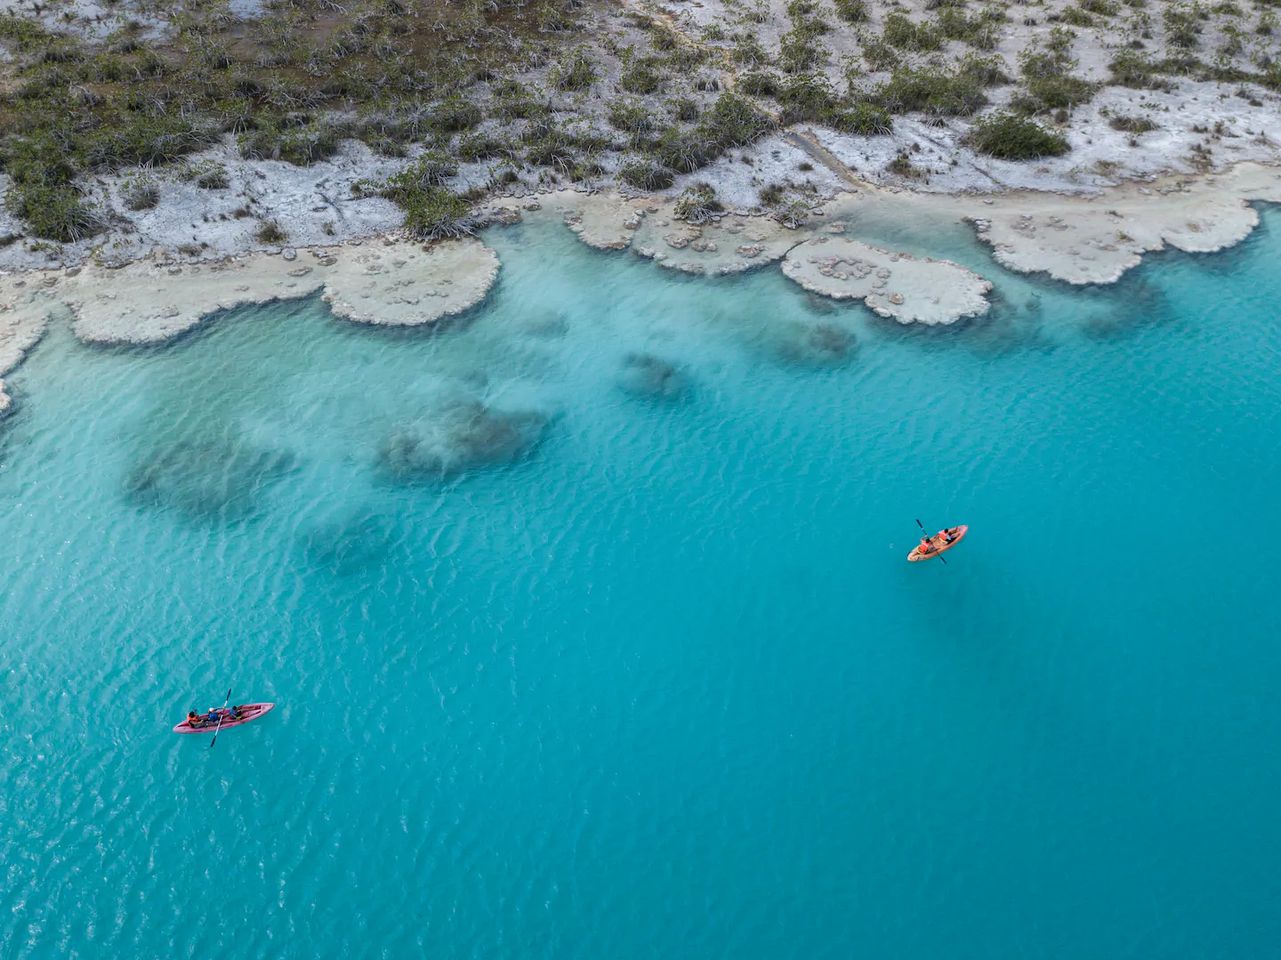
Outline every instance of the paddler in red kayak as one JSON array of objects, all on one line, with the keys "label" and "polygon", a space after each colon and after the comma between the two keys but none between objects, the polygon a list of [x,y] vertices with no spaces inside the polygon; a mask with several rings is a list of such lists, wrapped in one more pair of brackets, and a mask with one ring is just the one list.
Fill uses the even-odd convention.
[{"label": "paddler in red kayak", "polygon": [[198,714],[193,710],[189,711],[187,717],[187,724],[193,728],[198,729],[210,724],[217,724],[220,719],[231,720],[238,720],[242,718],[241,705],[234,705],[230,709],[218,708],[211,708],[205,715]]}]

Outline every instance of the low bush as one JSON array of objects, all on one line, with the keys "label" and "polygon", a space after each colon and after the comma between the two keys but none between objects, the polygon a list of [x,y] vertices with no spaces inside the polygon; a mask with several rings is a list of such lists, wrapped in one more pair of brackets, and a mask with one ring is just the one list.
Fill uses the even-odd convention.
[{"label": "low bush", "polygon": [[1134,134],[1148,132],[1158,129],[1158,125],[1147,117],[1124,115],[1114,115],[1109,118],[1109,125],[1113,130]]},{"label": "low bush", "polygon": [[613,127],[630,135],[634,135],[650,132],[656,128],[655,118],[639,102],[620,100],[615,100],[610,105],[608,113],[608,120]]},{"label": "low bush", "polygon": [[580,91],[588,89],[597,79],[596,66],[587,48],[579,47],[568,54],[554,69],[552,74],[555,85],[562,91]]},{"label": "low bush", "polygon": [[675,219],[686,221],[693,224],[703,224],[716,220],[724,210],[723,206],[716,198],[715,191],[709,184],[701,183],[685,189],[674,206],[673,215]]},{"label": "low bush", "polygon": [[782,85],[780,78],[775,74],[763,71],[756,71],[744,75],[740,78],[738,86],[745,93],[751,96],[765,96],[772,97],[777,96]]},{"label": "low bush", "polygon": [[892,115],[883,107],[869,102],[858,102],[847,108],[835,109],[825,119],[825,123],[843,133],[865,136],[876,136],[889,135],[893,129]]},{"label": "low bush", "polygon": [[468,201],[442,186],[430,185],[414,180],[402,180],[392,177],[382,195],[396,203],[405,212],[404,229],[414,237],[428,241],[473,235],[484,223],[476,216]]},{"label": "low bush", "polygon": [[917,52],[928,52],[940,49],[944,39],[941,33],[929,25],[914,22],[902,12],[892,12],[886,18],[883,31],[883,40],[896,48]]},{"label": "low bush", "polygon": [[620,85],[625,91],[636,94],[651,94],[656,92],[662,87],[662,78],[656,68],[655,61],[649,58],[642,58],[634,61],[624,70],[620,78]]},{"label": "low bush", "polygon": [[856,24],[866,22],[869,18],[866,0],[834,0],[834,5],[838,17],[847,23]]},{"label": "low bush", "polygon": [[483,111],[474,103],[460,96],[452,96],[442,101],[432,108],[430,115],[431,126],[438,132],[446,135],[471,129],[481,123],[484,118]]},{"label": "low bush", "polygon": [[811,74],[806,76],[791,78],[778,92],[776,96],[783,109],[780,116],[780,122],[786,125],[799,122],[818,120],[827,115],[836,105],[836,97],[825,79],[820,76]]},{"label": "low bush", "polygon": [[780,38],[778,62],[782,70],[788,73],[805,73],[814,69],[826,61],[827,57],[825,50],[816,40],[818,34],[812,30],[795,28]]},{"label": "low bush", "polygon": [[1050,156],[1059,156],[1068,152],[1070,147],[1066,139],[1045,129],[1031,120],[1013,113],[1005,112],[984,117],[975,123],[966,139],[976,151],[999,159],[1019,161],[1032,160]]},{"label": "low bush", "polygon": [[154,208],[158,204],[160,196],[159,188],[153,181],[142,179],[135,179],[124,184],[121,191],[121,198],[126,209],[136,212]]},{"label": "low bush", "polygon": [[671,186],[674,181],[674,174],[669,170],[657,164],[642,160],[637,160],[623,165],[619,171],[619,178],[625,183],[638,189],[647,190],[660,190]]},{"label": "low bush", "polygon": [[261,160],[280,160],[298,166],[306,166],[332,156],[340,146],[340,132],[335,126],[322,122],[312,122],[297,126],[285,126],[276,118],[240,135],[237,140],[241,155],[246,159]]},{"label": "low bush", "polygon": [[255,239],[264,244],[278,245],[284,243],[289,238],[287,233],[275,219],[262,221],[254,233]]},{"label": "low bush", "polygon": [[15,182],[6,194],[6,204],[11,213],[24,221],[32,234],[37,237],[64,243],[75,242],[92,236],[105,229],[105,220],[98,210],[84,201],[81,191],[69,182]]},{"label": "low bush", "polygon": [[1138,89],[1165,87],[1166,82],[1160,75],[1156,64],[1137,50],[1124,49],[1119,51],[1109,64],[1112,82],[1121,86]]},{"label": "low bush", "polygon": [[880,104],[892,113],[919,111],[945,116],[969,116],[989,102],[981,84],[975,77],[964,73],[953,73],[932,67],[902,68],[894,72],[890,79],[877,90],[875,97]]}]

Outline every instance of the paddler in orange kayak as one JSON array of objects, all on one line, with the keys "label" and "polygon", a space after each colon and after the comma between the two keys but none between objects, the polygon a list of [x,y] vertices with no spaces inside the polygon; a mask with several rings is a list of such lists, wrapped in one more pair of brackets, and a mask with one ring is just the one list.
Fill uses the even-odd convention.
[{"label": "paddler in orange kayak", "polygon": [[[910,563],[933,558],[958,544],[968,531],[966,524],[942,529],[934,536],[923,536],[918,544],[909,554],[907,558]],[[924,532],[924,527],[918,519],[918,523]]]}]

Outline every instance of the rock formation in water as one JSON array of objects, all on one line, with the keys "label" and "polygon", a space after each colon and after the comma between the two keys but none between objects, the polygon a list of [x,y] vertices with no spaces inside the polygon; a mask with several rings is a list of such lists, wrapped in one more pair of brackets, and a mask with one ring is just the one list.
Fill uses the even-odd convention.
[{"label": "rock formation in water", "polygon": [[687,374],[674,363],[648,353],[629,353],[623,361],[618,385],[627,393],[637,397],[668,401],[682,399],[690,393],[691,385]]},{"label": "rock formation in water", "polygon": [[296,467],[296,458],[288,451],[261,447],[237,436],[223,436],[179,440],[155,448],[131,469],[125,481],[125,492],[137,502],[176,509],[192,517],[231,520],[243,518],[254,512],[263,489]]},{"label": "rock formation in water", "polygon": [[479,468],[514,462],[528,455],[541,440],[550,419],[545,413],[531,410],[502,410],[474,400],[452,406],[416,425],[398,430],[386,438],[379,447],[377,457],[380,468],[393,479],[402,481],[449,479]]},{"label": "rock formation in water", "polygon": [[780,359],[788,363],[808,367],[831,367],[840,365],[850,360],[856,347],[856,341],[852,334],[840,325],[827,321],[789,324],[780,334],[780,338],[775,345],[775,350]]},{"label": "rock formation in water", "polygon": [[337,575],[353,574],[378,566],[386,556],[394,536],[393,524],[384,516],[368,512],[354,512],[331,522],[323,523],[313,528],[304,535],[303,548],[308,558],[312,563]]}]

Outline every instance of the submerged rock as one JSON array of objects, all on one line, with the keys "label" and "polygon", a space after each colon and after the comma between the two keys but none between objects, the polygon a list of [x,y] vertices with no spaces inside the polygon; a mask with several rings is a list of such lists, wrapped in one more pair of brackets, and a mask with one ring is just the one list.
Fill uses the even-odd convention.
[{"label": "submerged rock", "polygon": [[125,481],[126,494],[140,503],[177,509],[193,517],[228,519],[239,519],[253,512],[264,488],[296,467],[296,458],[288,451],[262,448],[234,435],[178,441],[155,448],[151,455],[133,467]]},{"label": "submerged rock", "polygon": [[381,565],[389,550],[394,536],[394,528],[389,520],[377,514],[358,512],[341,518],[333,522],[320,525],[305,534],[303,546],[308,558],[316,565],[338,575],[345,575],[362,571]]},{"label": "submerged rock", "polygon": [[394,479],[405,481],[425,479],[448,479],[479,468],[515,462],[529,454],[539,444],[550,418],[540,411],[500,410],[476,401],[454,405],[430,421],[397,431],[385,439],[378,449],[378,462],[381,469]]},{"label": "submerged rock", "polygon": [[552,339],[564,336],[569,330],[569,319],[563,311],[548,309],[535,313],[524,325],[528,333],[539,338]]},{"label": "submerged rock", "polygon": [[626,392],[634,396],[651,399],[668,401],[681,399],[687,396],[691,387],[689,379],[683,370],[671,362],[648,353],[630,353],[624,358],[618,385]]},{"label": "submerged rock", "polygon": [[857,342],[849,331],[835,323],[821,321],[816,323],[795,324],[790,327],[777,343],[776,352],[781,359],[788,363],[812,367],[831,367],[846,363],[852,356]]}]

